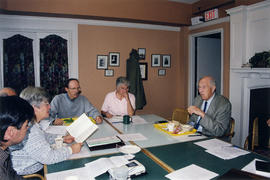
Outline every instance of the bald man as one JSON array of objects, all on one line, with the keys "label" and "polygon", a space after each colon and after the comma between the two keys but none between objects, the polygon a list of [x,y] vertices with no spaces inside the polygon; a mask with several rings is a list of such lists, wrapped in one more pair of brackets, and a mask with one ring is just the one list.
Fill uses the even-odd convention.
[{"label": "bald man", "polygon": [[188,111],[191,116],[190,117],[189,124],[193,125],[197,130],[203,134],[208,136],[221,137],[228,133],[230,130],[231,106],[231,104],[227,98],[221,95],[215,93],[216,88],[216,84],[214,78],[210,76],[206,76],[200,79],[198,87],[199,91],[199,96],[195,98],[193,105],[188,108]]},{"label": "bald man", "polygon": [[14,89],[7,87],[3,88],[0,90],[0,97],[9,96],[16,96],[17,95]]}]

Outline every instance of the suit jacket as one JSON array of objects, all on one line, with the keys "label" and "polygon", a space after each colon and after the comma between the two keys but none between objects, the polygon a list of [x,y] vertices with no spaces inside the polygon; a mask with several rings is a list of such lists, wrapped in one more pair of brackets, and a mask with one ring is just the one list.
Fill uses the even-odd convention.
[{"label": "suit jacket", "polygon": [[[216,94],[213,99],[206,113],[205,112],[205,117],[200,120],[200,124],[203,128],[202,129],[202,134],[210,136],[220,137],[224,135],[230,131],[230,127],[231,109],[231,104],[228,99],[223,96],[219,95]],[[201,96],[197,96],[194,101],[194,105],[200,108],[203,102]],[[193,121],[195,123],[197,122],[198,116],[199,115],[192,114],[189,121]]]}]

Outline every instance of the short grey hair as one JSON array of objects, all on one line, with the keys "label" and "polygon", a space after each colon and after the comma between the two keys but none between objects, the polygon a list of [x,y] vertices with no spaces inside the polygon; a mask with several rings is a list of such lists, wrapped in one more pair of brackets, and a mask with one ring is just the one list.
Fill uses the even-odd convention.
[{"label": "short grey hair", "polygon": [[210,85],[213,86],[211,87],[216,86],[216,80],[211,76],[205,76],[201,78],[200,78],[198,82],[199,82],[203,79],[208,78],[210,82]]},{"label": "short grey hair", "polygon": [[40,87],[35,87],[29,86],[23,90],[20,94],[20,97],[24,99],[29,102],[32,106],[35,106],[40,107],[40,104],[45,101],[49,101],[50,98],[48,93],[46,92],[44,88]]},{"label": "short grey hair", "polygon": [[125,77],[118,77],[116,81],[116,87],[117,87],[122,84],[123,84],[129,87],[130,85],[130,84],[129,80]]}]

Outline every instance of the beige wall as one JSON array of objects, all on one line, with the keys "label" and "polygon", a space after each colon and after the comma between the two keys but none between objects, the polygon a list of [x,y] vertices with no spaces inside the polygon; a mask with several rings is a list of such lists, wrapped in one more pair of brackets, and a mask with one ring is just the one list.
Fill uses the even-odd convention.
[{"label": "beige wall", "polygon": [[[179,55],[180,43],[179,44],[180,32],[128,28],[114,27],[93,26],[87,25],[79,25],[78,35],[79,33],[79,77],[83,91],[83,95],[84,93],[99,110],[101,108],[105,95],[109,92],[115,90],[115,81],[118,76],[126,76],[126,61],[132,48],[146,48],[146,59],[141,62],[148,62],[148,81],[143,81],[147,100],[147,104],[143,110],[138,111],[139,114],[144,113],[154,113],[168,118],[171,115],[173,108],[178,107],[184,103],[184,90],[186,87],[181,83],[182,75],[182,71],[179,70],[184,68],[181,64],[182,60]],[[120,52],[120,67],[109,67],[110,69],[114,69],[114,77],[104,77],[104,70],[96,70],[96,58],[98,54],[103,55],[108,55],[110,52]],[[171,68],[166,68],[166,76],[158,76],[158,68],[151,67],[151,54],[171,54]]]},{"label": "beige wall", "polygon": [[102,17],[121,18],[126,18],[132,20],[141,20],[163,22],[169,23],[184,24],[190,24],[190,18],[192,11],[192,6],[189,4],[170,2],[166,0],[0,0],[0,6],[2,3],[5,10],[14,11],[34,12],[53,13],[62,14],[77,15],[81,15]]}]

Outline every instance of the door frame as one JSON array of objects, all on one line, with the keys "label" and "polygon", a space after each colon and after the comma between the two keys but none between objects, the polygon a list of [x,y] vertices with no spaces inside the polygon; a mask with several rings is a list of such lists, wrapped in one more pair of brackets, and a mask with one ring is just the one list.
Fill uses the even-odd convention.
[{"label": "door frame", "polygon": [[223,83],[224,61],[224,31],[222,28],[218,28],[218,29],[211,30],[197,33],[191,34],[189,36],[189,71],[188,90],[189,94],[188,95],[188,106],[192,105],[192,103],[194,99],[194,90],[195,72],[194,74],[195,68],[195,38],[198,37],[212,34],[221,33],[221,81],[220,86],[221,94],[223,94]]}]

